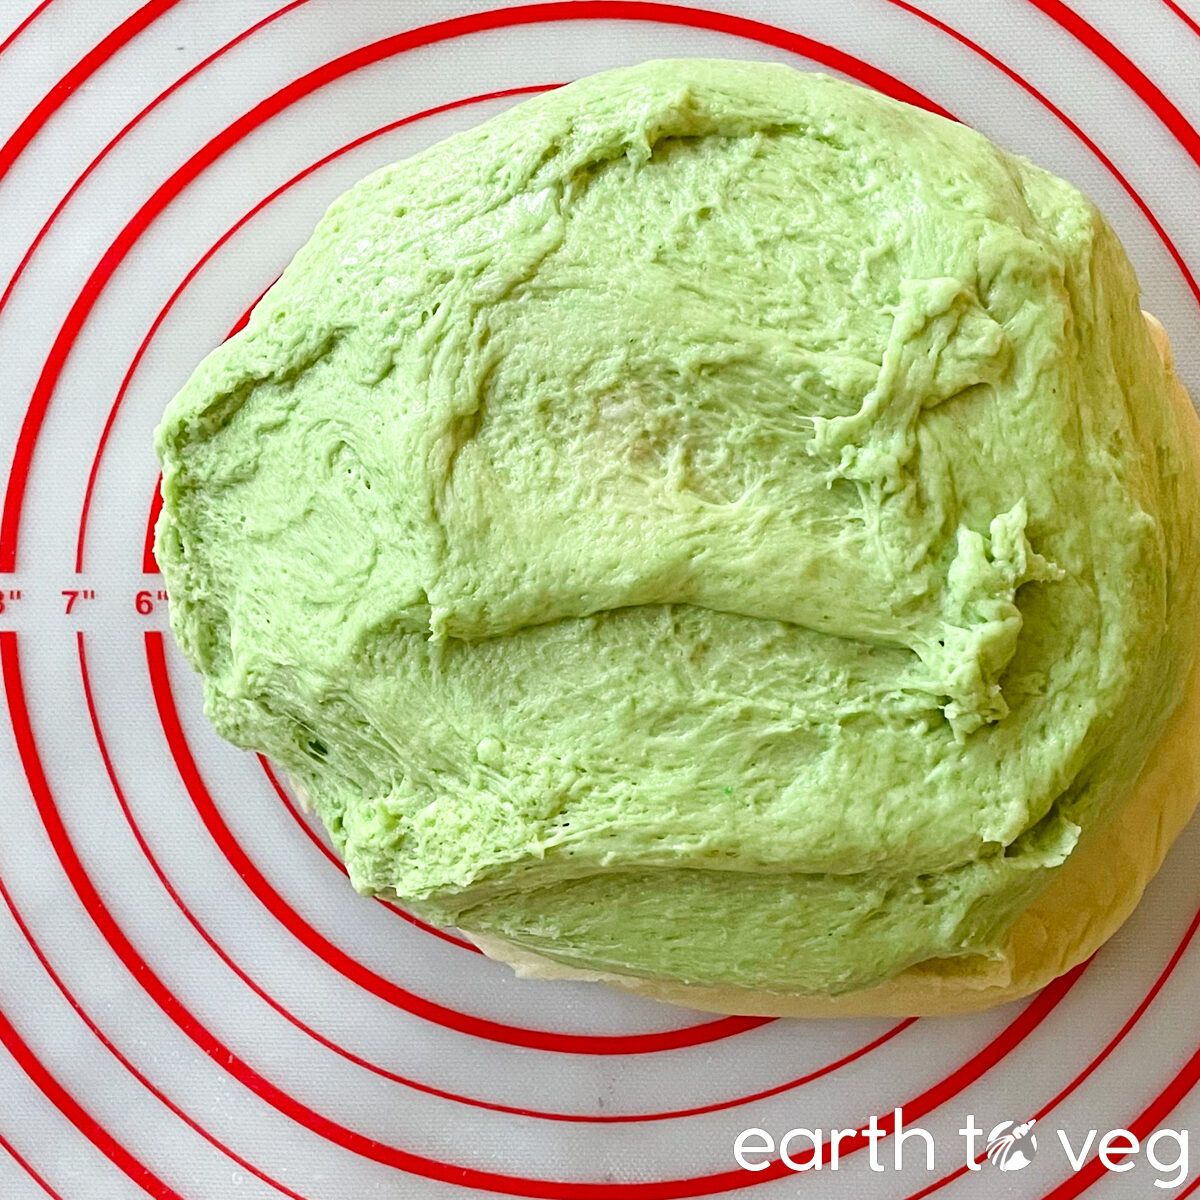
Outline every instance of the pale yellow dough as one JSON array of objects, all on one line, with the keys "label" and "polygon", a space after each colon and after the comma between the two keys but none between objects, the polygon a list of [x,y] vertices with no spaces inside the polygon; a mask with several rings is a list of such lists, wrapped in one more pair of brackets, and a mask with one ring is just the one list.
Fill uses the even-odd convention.
[{"label": "pale yellow dough", "polygon": [[[835,997],[780,994],[733,987],[697,987],[675,982],[569,968],[498,938],[471,933],[471,938],[487,956],[509,963],[521,977],[599,981],[663,1001],[700,1010],[745,1015],[815,1017],[946,1015],[980,1010],[1031,994],[1095,953],[1128,918],[1200,799],[1200,658],[1192,668],[1186,693],[1139,775],[1131,797],[1108,824],[1088,831],[1066,864],[1032,906],[1015,921],[1003,960],[974,957],[935,959],[911,967],[881,985]],[[1176,414],[1200,476],[1200,422],[1184,387],[1174,373],[1170,348],[1164,328],[1152,315],[1145,314],[1154,341],[1167,367]]]}]

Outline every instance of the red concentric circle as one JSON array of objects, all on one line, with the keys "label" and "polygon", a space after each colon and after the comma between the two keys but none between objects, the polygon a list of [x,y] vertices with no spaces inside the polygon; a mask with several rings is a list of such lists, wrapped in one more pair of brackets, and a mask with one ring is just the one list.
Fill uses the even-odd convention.
[{"label": "red concentric circle", "polygon": [[[401,1170],[414,1178],[511,1195],[583,1197],[657,1197],[716,1194],[790,1176],[778,1159],[753,1178],[734,1169],[653,1181],[633,1180],[618,1173],[609,1179],[553,1178],[551,1169],[533,1175],[454,1164],[444,1155],[419,1153],[391,1137],[371,1132],[361,1117],[342,1117],[340,1107],[311,1104],[298,1090],[282,1085],[277,1072],[257,1062],[257,1055],[241,1054],[216,1032],[130,931],[124,909],[93,874],[80,835],[90,822],[75,828],[78,815],[66,816],[64,800],[46,771],[57,772],[61,746],[37,746],[33,729],[51,725],[56,708],[26,696],[27,683],[41,691],[41,668],[22,671],[22,657],[34,654],[33,634],[7,631],[0,633],[0,658],[20,763],[28,782],[40,826],[74,900],[83,907],[109,953],[124,964],[130,978],[175,1032],[182,1033],[245,1092],[321,1143],[348,1153],[359,1160]],[[0,520],[0,572],[14,572],[18,563],[37,562],[37,547],[17,548],[23,507],[39,439],[71,358],[80,355],[95,315],[116,274],[168,206],[187,198],[194,184],[241,139],[274,128],[272,123],[289,109],[345,77],[397,55],[507,28],[552,28],[556,22],[623,20],[680,29],[694,27],[727,36],[748,38],[810,57],[906,99],[921,101],[914,89],[846,51],[757,21],[716,12],[628,0],[583,0],[574,4],[534,4],[469,14],[368,42],[298,76],[255,105],[183,163],[142,203],[89,275],[57,329],[18,436]],[[186,795],[220,861],[243,881],[245,896],[273,919],[292,941],[355,990],[453,1035],[474,1035],[464,1046],[494,1046],[512,1056],[537,1049],[549,1062],[565,1052],[582,1071],[582,1055],[597,1062],[639,1055],[656,1059],[659,1051],[674,1049],[694,1055],[703,1045],[718,1053],[721,1038],[767,1023],[707,1020],[687,1028],[644,1034],[600,1034],[564,1032],[497,1021],[427,999],[380,970],[366,965],[298,912],[286,897],[276,859],[261,857],[241,842],[209,766],[189,744],[172,689],[165,642],[157,628],[148,630],[141,640],[146,656],[147,697],[158,728],[147,727],[152,735],[162,734],[159,755],[176,767],[183,791],[171,780],[165,784],[175,797]],[[145,806],[127,802],[116,763],[123,750],[110,751],[100,723],[85,650],[85,634],[78,630],[76,640],[83,703],[123,824],[144,863],[149,866],[162,893],[249,997],[339,1062],[423,1096],[521,1120],[531,1119],[619,1129],[633,1123],[694,1118],[698,1145],[706,1138],[701,1117],[784,1095],[803,1084],[814,1084],[826,1098],[834,1094],[828,1086],[838,1073],[855,1071],[877,1050],[894,1063],[903,1051],[915,1076],[924,1065],[907,1051],[918,1035],[898,1041],[896,1036],[912,1025],[904,1021],[830,1059],[825,1065],[730,1100],[709,1101],[647,1112],[552,1111],[546,1107],[477,1099],[390,1068],[325,1034],[298,1015],[250,972],[207,926],[205,916],[193,908],[154,849],[166,832],[144,826]],[[292,1178],[257,1161],[270,1150],[265,1143],[248,1157],[234,1141],[216,1135],[195,1119],[199,1108],[179,1103],[144,1062],[97,1019],[98,1009],[68,980],[60,966],[65,948],[58,942],[44,946],[36,922],[46,920],[42,906],[31,910],[14,884],[0,880],[0,892],[21,936],[51,984],[90,1033],[151,1098],[206,1145],[220,1152],[240,1170],[283,1195],[301,1197],[279,1181]],[[138,1150],[129,1136],[112,1132],[118,1126],[97,1095],[69,1086],[48,1059],[43,1045],[13,1018],[8,998],[0,1022],[0,1038],[22,1069],[91,1146],[148,1195],[180,1196],[167,1160]],[[937,1083],[907,1091],[915,1096],[903,1106],[907,1124],[937,1110],[1001,1064],[1041,1030],[1084,977],[1083,966],[1041,994]],[[1115,155],[1106,151],[1061,107],[995,54],[939,19],[902,0],[887,0],[887,4],[915,19],[913,24],[956,43],[1032,98],[1096,157],[1138,209],[1173,261],[1180,277],[1199,303],[1200,293],[1186,254],[1178,248],[1149,203],[1116,164]],[[470,101],[432,107],[359,138],[315,163],[262,200],[220,238],[182,280],[150,326],[125,373],[93,457],[78,530],[75,573],[85,573],[85,544],[96,483],[116,428],[116,418],[136,373],[144,370],[169,309],[201,276],[214,254],[280,194],[344,152],[398,126]],[[1135,64],[1135,60],[1059,0],[1029,0],[1042,19],[1107,64],[1144,109],[1163,125],[1196,165],[1200,167],[1200,139],[1160,86]],[[70,113],[66,103],[73,89],[96,76],[107,61],[126,50],[176,6],[161,0],[143,6],[114,29],[64,77],[64,83],[36,104],[0,153],[0,176],[19,167],[22,154],[47,127]],[[190,69],[149,103],[97,154],[48,217],[22,257],[0,301],[0,312],[17,296],[17,282],[42,251],[56,225],[86,196],[85,180],[130,131],[152,113],[161,113],[166,96],[187,94],[185,87],[233,46],[248,44],[252,34],[309,2],[296,0],[266,15]],[[1139,1036],[1144,1015],[1177,972],[1193,940],[1200,914],[1196,914],[1161,970],[1121,1024],[1065,1085],[1044,1089],[1052,1097],[1038,1112],[1046,1115],[1112,1065]],[[1143,1137],[1187,1098],[1200,1079],[1200,1054],[1198,1050],[1140,1112],[1129,1127]],[[45,1194],[56,1195],[53,1173],[33,1166],[38,1156],[6,1136],[0,1100],[0,1144]],[[1081,1171],[1047,1194],[1056,1198],[1075,1197],[1103,1177],[1104,1167],[1092,1158]],[[272,776],[279,802],[325,856],[332,856]],[[50,3],[45,0],[0,45],[1,53],[25,30],[36,36],[34,20]],[[908,1199],[929,1195],[961,1177],[962,1170],[938,1179]],[[135,770],[123,766],[120,777],[140,792],[143,786]],[[851,1156],[865,1144],[862,1139],[842,1142],[841,1156]],[[1173,0],[1162,0],[1185,25],[1197,28]],[[755,1036],[780,1044],[780,1025]],[[920,1044],[931,1054],[940,1040],[924,1035]],[[893,1090],[885,1076],[872,1075],[873,1084]],[[141,563],[150,572],[155,566],[146,548]],[[469,971],[477,959],[461,955],[463,970]],[[463,1155],[474,1162],[480,1155],[468,1147]],[[325,1192],[303,1187],[310,1200]],[[446,949],[429,940],[430,953]],[[444,941],[454,936],[426,929]],[[331,879],[330,888],[343,888],[342,880]],[[139,549],[145,541],[139,518]],[[679,1054],[662,1061],[680,1063]],[[26,289],[21,290],[21,304],[27,303]],[[107,668],[100,676],[111,683]],[[402,924],[396,930],[411,937]]]}]

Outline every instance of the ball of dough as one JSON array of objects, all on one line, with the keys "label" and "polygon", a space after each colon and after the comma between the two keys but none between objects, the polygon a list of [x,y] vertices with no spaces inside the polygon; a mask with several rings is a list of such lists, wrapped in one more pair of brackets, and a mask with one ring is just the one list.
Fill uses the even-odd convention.
[{"label": "ball of dough", "polygon": [[1195,461],[1170,404],[1170,377],[1139,313],[1137,282],[1115,234],[1078,190],[960,125],[839,81],[762,63],[677,60],[604,73],[540,97],[368,177],[339,199],[240,332],[207,358],[168,409],[156,440],[165,475],[157,544],[177,639],[204,680],[207,713],[221,735],[282,763],[323,818],[359,890],[398,897],[426,916],[577,971],[697,987],[823,998],[863,992],[923,964],[1004,965],[1013,927],[1084,845],[1113,828],[1184,690],[1195,640],[1198,510]]}]

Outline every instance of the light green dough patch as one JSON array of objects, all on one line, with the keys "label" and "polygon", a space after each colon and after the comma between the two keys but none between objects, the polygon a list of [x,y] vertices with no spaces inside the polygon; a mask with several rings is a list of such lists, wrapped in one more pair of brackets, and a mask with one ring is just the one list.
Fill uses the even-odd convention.
[{"label": "light green dough patch", "polygon": [[998,952],[1014,917],[1127,791],[1180,692],[1192,652],[1184,621],[1196,602],[1197,497],[1167,405],[1166,377],[1139,316],[1137,283],[1115,235],[1080,192],[961,126],[847,84],[776,65],[681,59],[605,73],[538,98],[367,178],[338,200],[241,332],[207,358],[168,409],[157,437],[166,499],[156,541],[178,642],[204,679],[207,713],[222,735],[286,766],[325,819],[360,891],[393,893],[434,919],[501,936],[573,964],[713,984],[831,993],[867,987],[927,957]]}]

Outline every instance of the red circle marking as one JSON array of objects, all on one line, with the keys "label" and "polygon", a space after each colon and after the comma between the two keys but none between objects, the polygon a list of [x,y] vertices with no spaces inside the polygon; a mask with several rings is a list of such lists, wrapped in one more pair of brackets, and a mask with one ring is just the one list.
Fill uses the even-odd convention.
[{"label": "red circle marking", "polygon": [[959,42],[1008,77],[1052,114],[1094,155],[1132,200],[1151,226],[1171,257],[1198,305],[1200,305],[1200,286],[1182,255],[1158,219],[1136,189],[1097,143],[1084,132],[1082,128],[1051,100],[1018,73],[990,52],[954,28],[904,0],[886,0],[891,4],[907,12]]},{"label": "red circle marking", "polygon": [[[54,1077],[23,1039],[4,1013],[0,1009],[0,1040],[18,1065],[61,1114],[83,1134],[86,1139],[156,1200],[184,1200],[138,1160],[103,1128]],[[8,631],[0,634],[0,642],[12,636]]]},{"label": "red circle marking", "polygon": [[[52,1188],[49,1184],[37,1171],[16,1149],[4,1136],[0,1133],[0,1147],[10,1155],[18,1165],[41,1189],[52,1200],[63,1200],[60,1194]],[[5,45],[0,45],[0,53],[5,49]],[[51,0],[45,0],[46,4]]]},{"label": "red circle marking", "polygon": [[293,9],[305,4],[309,0],[291,0],[286,4],[267,15],[218,48],[179,77],[153,99],[127,122],[92,159],[58,202],[27,248],[0,296],[0,312],[5,308],[15,288],[34,253],[67,204],[91,174],[121,140],[152,111],[183,85],[241,42]]},{"label": "red circle marking", "polygon": [[[95,925],[126,968],[166,1015],[217,1063],[272,1106],[312,1132],[363,1157],[427,1178],[539,1200],[658,1200],[710,1195],[747,1186],[746,1173],[737,1169],[702,1177],[642,1183],[582,1183],[528,1178],[447,1164],[377,1141],[317,1113],[272,1084],[209,1032],[152,970],[120,928],[90,880],[62,820],[44,772],[31,725],[20,665],[18,634],[4,630],[0,634],[0,667],[16,744],[39,816],[66,876]],[[1085,962],[1047,986],[986,1046],[946,1078],[900,1106],[914,1121],[949,1100],[993,1067],[1040,1025],[1072,988],[1086,968]],[[8,1022],[0,1014],[0,1036],[23,1067],[52,1100],[79,1116],[83,1111],[33,1056]],[[754,1184],[790,1176],[788,1168],[777,1160],[753,1179]],[[843,1156],[860,1151],[868,1142],[860,1135],[842,1140]],[[103,1130],[91,1129],[116,1155],[129,1157]],[[894,1130],[891,1116],[879,1123],[886,1137]],[[81,1115],[81,1129],[91,1119]],[[174,1193],[162,1192],[170,1200]]]},{"label": "red circle marking", "polygon": [[1200,167],[1200,133],[1149,77],[1116,45],[1060,0],[1027,0],[1086,48],[1124,82],[1168,130],[1197,166]]},{"label": "red circle marking", "polygon": [[106,431],[107,433],[107,430]]},{"label": "red circle marking", "polygon": [[[1167,978],[1175,968],[1200,923],[1200,911],[1193,918],[1192,922],[1168,964],[1150,991],[1119,1032],[1105,1048],[1079,1076],[1036,1114],[1040,1121],[1047,1113],[1073,1091],[1106,1059],[1113,1049],[1124,1037],[1138,1020],[1155,997]],[[1182,1098],[1181,1089],[1189,1090],[1194,1084],[1194,1078],[1190,1085],[1186,1080],[1176,1082],[1171,1088],[1166,1089],[1154,1106],[1146,1111],[1139,1120],[1140,1124],[1135,1124],[1135,1133],[1139,1129],[1143,1130],[1138,1136],[1143,1136],[1149,1133],[1162,1117],[1174,1107]],[[946,1183],[964,1173],[965,1167],[951,1175],[941,1180],[912,1197],[908,1200],[918,1200],[933,1193]],[[61,983],[54,974],[52,967],[45,961],[38,948],[34,945],[35,951],[42,960],[45,967],[61,988]],[[101,1032],[94,1027],[86,1014],[79,1010],[84,1019],[105,1044],[110,1045]],[[13,908],[13,914],[28,939],[30,936],[19,915]],[[1079,1191],[1083,1190],[1082,1187],[1075,1191],[1064,1193],[1064,1197],[1068,1195],[1077,1195]],[[1193,1061],[1200,1062],[1200,1051]],[[80,651],[82,657],[82,637],[80,633]],[[1077,975],[1082,972],[1082,966],[1073,973]],[[11,901],[5,893],[5,898],[12,909]],[[0,880],[0,893],[4,890],[3,882]],[[15,650],[15,635],[4,635],[14,639],[14,652]],[[908,1107],[912,1116],[912,1104],[900,1107]],[[108,762],[106,752],[105,758],[111,774],[111,766]],[[1200,1066],[1196,1066],[1196,1074],[1200,1075]],[[287,1195],[296,1195],[283,1189]],[[270,1182],[269,1177],[259,1176]],[[7,685],[8,677],[6,670],[5,679]],[[184,1119],[188,1120],[185,1114],[180,1114]],[[1098,1171],[1099,1167],[1095,1165],[1093,1170]],[[74,1005],[73,1000],[68,993],[68,997]],[[1053,1196],[1057,1197],[1059,1193],[1055,1192]],[[1187,1068],[1182,1074],[1187,1075]],[[113,1051],[120,1057],[119,1052]],[[113,781],[115,786],[116,782],[114,777]]]},{"label": "red circle marking", "polygon": [[[16,644],[13,643],[13,650],[16,650]],[[1043,11],[1045,11],[1045,6],[1040,6],[1039,4],[1039,7],[1043,7]],[[6,638],[12,635],[5,635],[5,639]],[[7,678],[7,671],[6,673],[6,680]],[[961,38],[960,39],[961,41]],[[6,498],[7,500],[7,497]]]},{"label": "red circle marking", "polygon": [[[150,0],[108,34],[81,58],[35,106],[0,148],[0,180],[5,175],[22,152],[65,101],[98,69],[129,42],[161,15],[177,4],[180,0]],[[25,21],[26,26],[45,7],[44,3]],[[12,36],[20,32],[24,24]]]},{"label": "red circle marking", "polygon": [[[995,62],[997,66],[1006,71],[1006,73],[1012,74],[1004,65],[997,60],[995,60],[988,54],[972,43],[968,43],[971,47],[988,59]],[[942,23],[935,20],[929,22],[959,38],[960,41],[966,40],[952,30],[950,30],[948,26],[944,26]],[[1082,139],[1090,145],[1097,154],[1100,154],[1098,148],[1086,138],[1086,135],[1083,135],[1081,130],[1075,127],[1075,130]],[[1126,187],[1128,190],[1129,186],[1116,170],[1115,167],[1109,164],[1110,168],[1118,178]],[[900,7],[916,12],[916,10],[912,10],[910,6],[903,3],[902,0],[895,0],[899,5]],[[1050,107],[1053,108],[1045,98],[1038,93],[1034,92],[1036,96]],[[83,527],[86,523],[86,516],[81,524],[80,540],[82,548]],[[92,477],[94,478],[95,471],[98,464],[99,456],[99,451],[96,459],[93,464],[93,473]],[[1143,203],[1142,205],[1143,211],[1145,211],[1152,221],[1154,220],[1153,216]],[[1058,114],[1062,120],[1068,120],[1063,114],[1059,113]],[[145,348],[145,341],[139,351],[139,355],[144,348]],[[178,294],[178,290],[172,297],[172,302]],[[153,334],[153,326],[150,334],[149,334],[147,339]],[[125,383],[128,383],[129,376],[127,375]],[[289,184],[284,186],[289,186],[293,181],[289,181]],[[119,392],[117,404],[119,402],[120,396]],[[90,493],[90,485],[91,481],[89,481],[89,495]],[[1020,82],[1024,85],[1024,81],[1018,81]],[[917,15],[925,16],[924,15],[917,13]],[[1174,248],[1169,246],[1169,248],[1173,250]],[[114,413],[115,411],[116,405],[114,405]],[[1140,198],[1134,197],[1139,200],[1140,204]],[[1160,231],[1161,234],[1161,227],[1158,227]],[[111,419],[112,414],[110,414],[110,423]],[[1157,226],[1157,222],[1155,222],[1156,228]],[[107,426],[105,431],[107,434]],[[136,366],[136,359],[134,364]],[[104,439],[102,437],[102,444]],[[1101,156],[1103,158],[1102,153]],[[230,233],[232,233],[231,229]],[[307,826],[305,826],[306,830]]]},{"label": "red circle marking", "polygon": [[1200,1187],[1200,1176],[1198,1176],[1178,1195],[1177,1200],[1186,1200],[1195,1193]]},{"label": "red circle marking", "polygon": [[0,56],[4,53],[17,39],[54,0],[42,0],[0,43]]},{"label": "red circle marking", "polygon": [[[1162,0],[1166,7],[1171,11],[1195,34],[1200,38],[1200,23],[1183,9],[1175,0]],[[1195,1184],[1179,1196],[1179,1200],[1183,1200],[1183,1196],[1190,1194],[1194,1190]]]},{"label": "red circle marking", "polygon": [[[1089,1066],[1085,1071],[1080,1074],[1073,1083],[1061,1092],[1046,1106],[1037,1114],[1039,1120],[1052,1108],[1059,1103],[1085,1079],[1108,1055],[1117,1042],[1119,1042],[1136,1022],[1157,993],[1180,959],[1197,926],[1200,925],[1200,911],[1194,917],[1191,925],[1167,966],[1150,992],[1116,1037],[1113,1040]],[[950,1180],[965,1172],[965,1168],[951,1176],[942,1180],[931,1187],[926,1189],[909,1200],[916,1200],[933,1192]],[[82,634],[78,634],[81,659],[81,666],[85,671],[85,688],[88,692],[89,707],[93,720],[95,720],[95,713],[91,703],[90,691],[86,681],[86,669],[84,665],[83,652],[83,641]],[[20,916],[13,907],[11,901],[5,893],[5,898],[9,905],[10,909],[13,909],[13,914],[27,939],[31,941],[31,937]],[[62,989],[61,981],[59,981],[52,968],[44,958],[37,946],[31,942],[35,951],[42,960],[43,965],[49,972],[56,983]],[[114,787],[118,787],[118,795],[119,793],[119,786],[113,774],[111,764],[101,740],[101,751],[105,759],[105,764],[109,771]],[[102,1041],[107,1045],[109,1044],[102,1033],[95,1027],[85,1013],[79,1008],[80,1014]],[[711,1111],[715,1108],[729,1107],[726,1103],[725,1105],[708,1106],[707,1108],[693,1111]],[[859,1054],[853,1054],[847,1059],[836,1065],[842,1065],[848,1061],[852,1061]],[[74,1000],[63,989],[68,998],[74,1006],[78,1009],[78,1005],[76,1005]],[[776,1094],[781,1089],[772,1089],[770,1093],[765,1093],[762,1095],[771,1094]],[[4,886],[2,880],[0,880],[0,892],[4,892]],[[290,1196],[295,1194],[284,1189],[280,1189]],[[188,1120],[185,1114],[180,1113],[184,1120]],[[134,826],[135,835],[141,840]],[[129,1068],[134,1071],[135,1077],[137,1074],[136,1069]],[[762,1097],[760,1096],[747,1099],[757,1099]],[[122,797],[122,807],[125,808],[124,803]],[[120,1059],[119,1052],[114,1051]],[[157,866],[152,862],[157,872]],[[152,1085],[147,1085],[153,1091]],[[902,1024],[909,1024],[912,1022],[906,1022]],[[274,1181],[267,1179],[268,1183]],[[254,1168],[247,1168],[253,1171]],[[205,1131],[200,1130],[201,1134]],[[236,1156],[230,1156],[235,1158],[236,1161]]]},{"label": "red circle marking", "polygon": [[[1073,1093],[1103,1064],[1137,1024],[1175,970],[1200,928],[1200,908],[1194,915],[1171,956],[1150,988],[1118,1031],[1086,1067],[1032,1116],[1040,1122]],[[922,1200],[966,1173],[968,1168],[964,1165],[917,1192],[905,1198],[905,1200]],[[974,1161],[983,1161],[981,1156]]]},{"label": "red circle marking", "polygon": [[[1197,1049],[1172,1081],[1126,1128],[1142,1143],[1200,1082],[1200,1049]],[[1072,1200],[1106,1174],[1106,1169],[1097,1157],[1089,1160],[1080,1171],[1069,1177],[1045,1196],[1043,1200]],[[1108,1156],[1115,1161],[1128,1157],[1128,1152],[1114,1151]]]},{"label": "red circle marking", "polygon": [[[26,942],[53,984],[90,1031],[106,1049],[134,1078],[172,1113],[228,1158],[254,1176],[266,1182],[291,1200],[306,1200],[302,1196],[280,1184],[223,1144],[201,1126],[148,1079],[118,1048],[88,1014],[54,968],[17,907],[4,881],[0,877],[0,896]],[[93,1121],[96,1129],[103,1133],[102,1127]],[[124,1170],[121,1162],[114,1158],[114,1162]]]},{"label": "red circle marking", "polygon": [[[742,1182],[742,1178],[739,1178],[738,1182]],[[911,1109],[911,1106],[910,1107]]]},{"label": "red circle marking", "polygon": [[[844,52],[786,30],[732,14],[644,0],[555,0],[465,15],[394,34],[337,57],[295,79],[247,111],[199,149],[148,198],[116,237],[91,273],[60,328],[35,387],[19,432],[0,520],[0,574],[15,571],[21,512],[34,450],[44,418],[69,353],[94,304],[129,251],[152,221],[191,181],[251,131],[298,100],[346,74],[411,49],[494,28],[568,20],[617,19],[699,27],[757,41],[803,55],[856,78],[881,92],[945,115],[949,114],[894,77]],[[164,5],[176,0],[154,0]]]}]

